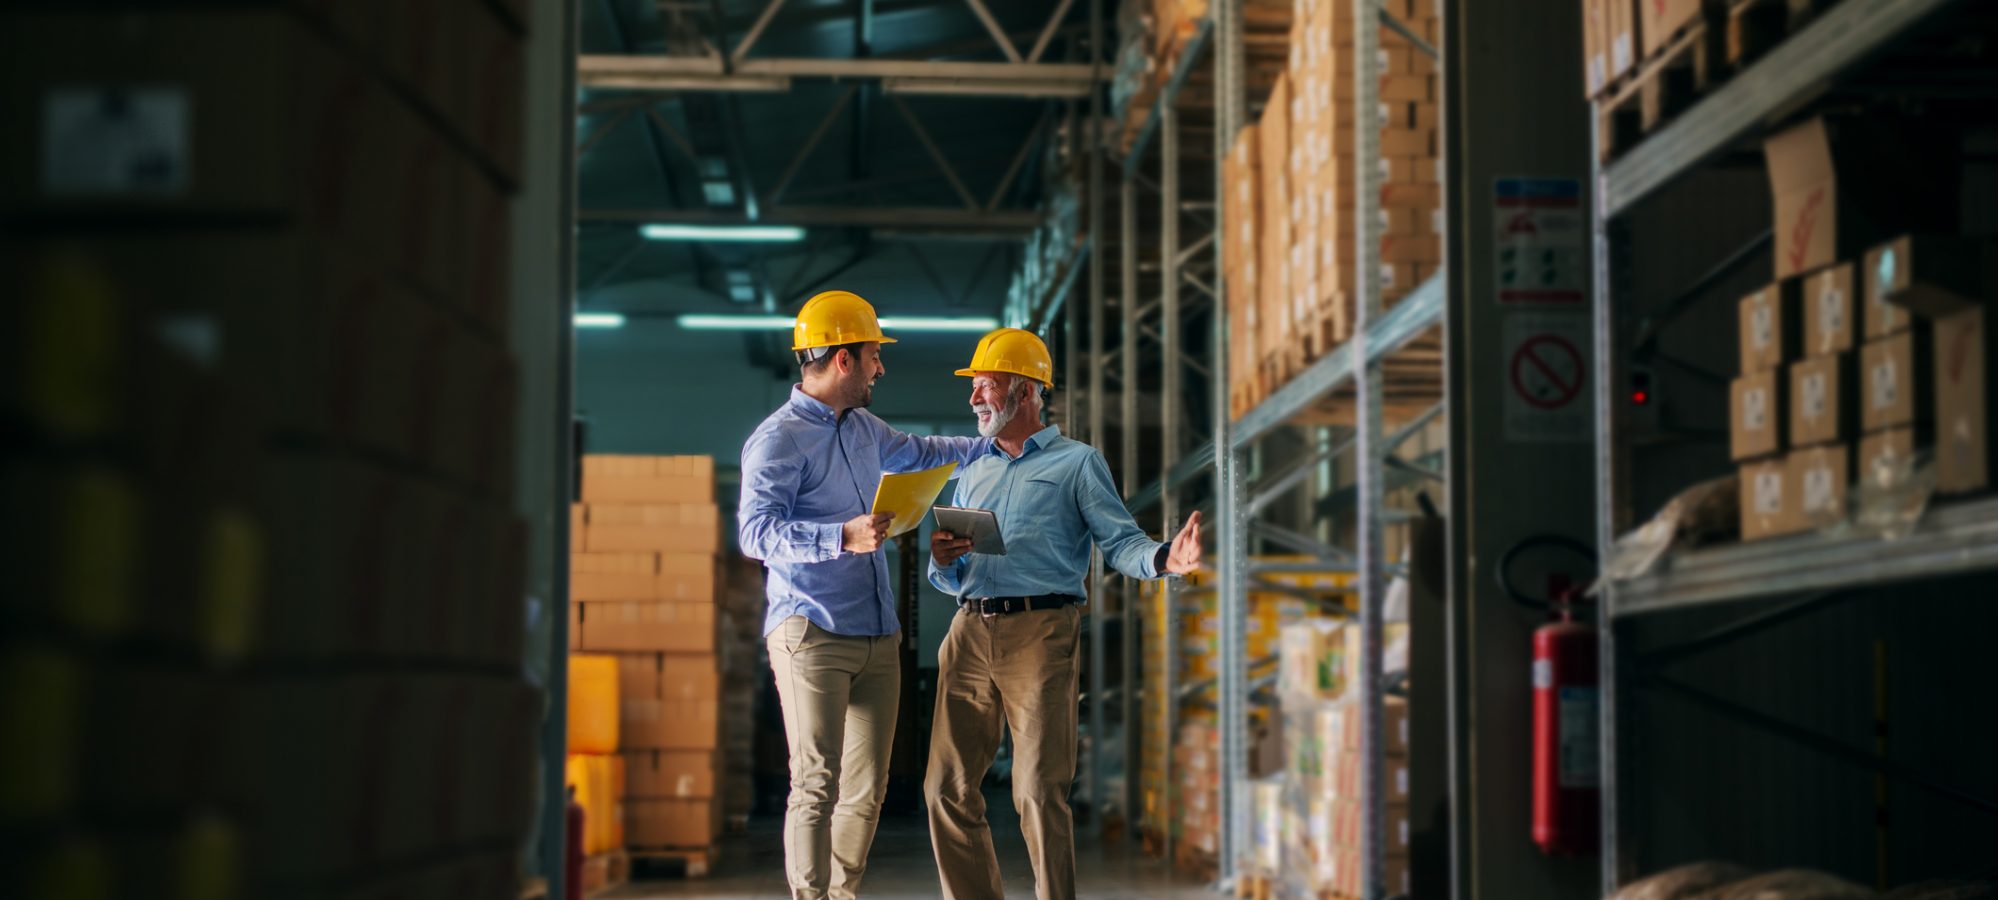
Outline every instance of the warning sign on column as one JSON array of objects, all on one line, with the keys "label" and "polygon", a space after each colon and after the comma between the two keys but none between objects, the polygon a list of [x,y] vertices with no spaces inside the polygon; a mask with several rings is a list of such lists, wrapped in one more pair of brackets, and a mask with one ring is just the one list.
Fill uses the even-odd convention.
[{"label": "warning sign on column", "polygon": [[1580,180],[1572,179],[1499,178],[1494,186],[1494,244],[1496,257],[1497,301],[1503,304],[1526,305],[1538,304],[1565,305],[1585,302],[1584,285],[1589,272]]},{"label": "warning sign on column", "polygon": [[1526,442],[1583,442],[1591,440],[1589,382],[1589,318],[1582,314],[1516,313],[1505,317],[1503,331],[1505,354],[1505,439]]}]

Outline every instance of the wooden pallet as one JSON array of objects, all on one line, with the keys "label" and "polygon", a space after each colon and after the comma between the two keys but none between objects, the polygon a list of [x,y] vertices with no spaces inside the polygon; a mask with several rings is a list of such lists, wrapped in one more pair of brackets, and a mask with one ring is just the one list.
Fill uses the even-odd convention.
[{"label": "wooden pallet", "polygon": [[591,856],[584,860],[582,870],[582,890],[584,897],[590,897],[627,884],[631,879],[632,863],[630,855],[621,849]]},{"label": "wooden pallet", "polygon": [[1275,882],[1267,876],[1248,874],[1244,874],[1238,877],[1236,887],[1236,897],[1240,900],[1277,900],[1278,894]]},{"label": "wooden pallet", "polygon": [[1722,79],[1728,70],[1725,61],[1725,23],[1700,19],[1683,26],[1661,52],[1647,59],[1602,102],[1598,126],[1601,134],[1600,151],[1605,162],[1623,153],[1688,108]]},{"label": "wooden pallet", "polygon": [[628,848],[632,870],[644,872],[647,876],[660,869],[676,872],[678,877],[689,879],[705,878],[712,872],[718,859],[718,848],[710,846],[695,848]]}]

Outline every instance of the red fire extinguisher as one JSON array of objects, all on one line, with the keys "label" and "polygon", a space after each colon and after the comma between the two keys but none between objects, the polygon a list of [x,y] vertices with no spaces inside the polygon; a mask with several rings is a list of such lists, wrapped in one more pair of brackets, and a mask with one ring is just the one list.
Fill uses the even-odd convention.
[{"label": "red fire extinguisher", "polygon": [[585,810],[575,798],[575,790],[572,785],[567,791],[565,823],[565,848],[563,894],[564,900],[579,900],[582,896],[582,869],[584,858],[584,842]]},{"label": "red fire extinguisher", "polygon": [[1580,592],[1565,583],[1552,585],[1553,617],[1533,633],[1533,839],[1549,856],[1594,854],[1599,847],[1600,781],[1598,732],[1599,678],[1596,629],[1591,625],[1574,620],[1574,606]]},{"label": "red fire extinguisher", "polygon": [[1530,550],[1561,550],[1587,559],[1592,568],[1597,558],[1591,547],[1561,535],[1540,535],[1520,542],[1501,556],[1497,572],[1501,587],[1512,600],[1546,615],[1548,620],[1534,631],[1532,666],[1532,831],[1534,843],[1547,855],[1589,855],[1599,850],[1600,796],[1598,636],[1594,625],[1577,619],[1577,605],[1583,598],[1573,579],[1563,574],[1550,575],[1546,600],[1528,597],[1514,587],[1510,573],[1513,564]]}]

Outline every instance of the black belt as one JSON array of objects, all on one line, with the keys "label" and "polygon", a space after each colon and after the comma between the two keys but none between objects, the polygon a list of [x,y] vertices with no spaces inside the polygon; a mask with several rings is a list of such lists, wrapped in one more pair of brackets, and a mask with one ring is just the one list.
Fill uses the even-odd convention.
[{"label": "black belt", "polygon": [[1084,598],[1075,595],[1059,594],[1046,594],[1035,596],[968,598],[962,599],[959,604],[961,608],[986,617],[1020,612],[1061,608],[1070,605],[1082,603]]}]

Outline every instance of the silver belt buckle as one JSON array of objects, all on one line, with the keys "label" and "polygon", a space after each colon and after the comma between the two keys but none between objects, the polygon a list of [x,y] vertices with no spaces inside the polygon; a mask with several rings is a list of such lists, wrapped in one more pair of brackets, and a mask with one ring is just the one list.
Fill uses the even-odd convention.
[{"label": "silver belt buckle", "polygon": [[998,614],[991,611],[988,602],[989,598],[982,598],[978,600],[980,618],[989,619],[993,618]]}]

